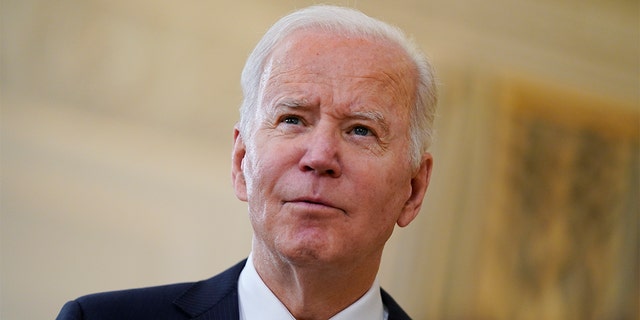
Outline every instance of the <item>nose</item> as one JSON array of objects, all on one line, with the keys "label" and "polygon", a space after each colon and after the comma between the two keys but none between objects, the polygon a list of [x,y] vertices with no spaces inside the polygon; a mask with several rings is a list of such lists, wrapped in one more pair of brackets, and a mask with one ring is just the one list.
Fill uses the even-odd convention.
[{"label": "nose", "polygon": [[309,138],[305,139],[303,148],[305,152],[299,162],[299,169],[305,172],[311,172],[320,176],[326,176],[335,178],[340,177],[342,172],[339,154],[339,135],[329,128],[316,127],[309,133]]}]

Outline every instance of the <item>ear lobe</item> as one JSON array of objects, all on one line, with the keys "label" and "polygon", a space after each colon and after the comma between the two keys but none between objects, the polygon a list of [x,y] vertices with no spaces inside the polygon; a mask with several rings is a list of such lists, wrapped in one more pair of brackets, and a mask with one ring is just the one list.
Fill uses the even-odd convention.
[{"label": "ear lobe", "polygon": [[422,158],[420,166],[411,181],[411,193],[403,208],[401,213],[397,221],[398,226],[404,227],[410,224],[418,214],[422,205],[425,194],[429,185],[433,162],[433,156],[429,153],[425,153]]},{"label": "ear lobe", "polygon": [[237,198],[242,201],[247,201],[247,194],[246,181],[244,175],[243,169],[246,152],[246,147],[238,129],[234,127],[234,143],[232,155],[232,181],[235,193]]}]

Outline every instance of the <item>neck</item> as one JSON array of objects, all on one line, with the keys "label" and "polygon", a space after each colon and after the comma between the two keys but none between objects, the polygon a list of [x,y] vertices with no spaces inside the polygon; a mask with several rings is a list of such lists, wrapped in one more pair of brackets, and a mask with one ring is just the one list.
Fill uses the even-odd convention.
[{"label": "neck", "polygon": [[254,244],[253,249],[253,263],[258,273],[267,286],[286,307],[297,320],[328,319],[343,310],[363,296],[373,285],[378,270],[380,259],[380,254],[369,261],[351,261],[347,265],[341,264],[308,263],[300,264],[286,260]]}]

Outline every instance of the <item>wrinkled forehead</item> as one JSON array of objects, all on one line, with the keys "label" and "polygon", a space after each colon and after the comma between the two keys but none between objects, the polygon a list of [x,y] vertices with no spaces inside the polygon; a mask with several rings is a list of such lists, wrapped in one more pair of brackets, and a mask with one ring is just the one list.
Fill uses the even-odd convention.
[{"label": "wrinkled forehead", "polygon": [[296,31],[278,42],[266,63],[272,68],[276,66],[281,69],[306,67],[314,71],[322,71],[317,68],[331,68],[334,73],[343,71],[361,75],[378,72],[411,74],[412,62],[400,46],[386,39],[352,35],[326,31],[317,29],[304,29]]},{"label": "wrinkled forehead", "polygon": [[368,37],[339,34],[316,29],[297,31],[282,39],[276,46],[267,60],[261,80],[261,85],[263,93],[265,88],[288,82],[304,81],[333,82],[345,85],[350,78],[353,82],[362,81],[378,81],[380,90],[391,94],[398,103],[409,106],[413,103],[418,75],[415,67],[410,59],[400,46],[388,40]]}]

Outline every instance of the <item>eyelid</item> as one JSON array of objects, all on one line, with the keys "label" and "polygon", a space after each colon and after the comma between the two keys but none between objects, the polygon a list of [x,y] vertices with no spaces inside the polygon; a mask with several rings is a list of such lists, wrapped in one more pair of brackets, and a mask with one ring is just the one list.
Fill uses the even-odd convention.
[{"label": "eyelid", "polygon": [[292,114],[288,113],[286,114],[284,114],[279,117],[278,118],[278,122],[283,122],[287,120],[288,119],[295,119],[301,122],[304,122],[304,119],[300,116],[296,114]]},{"label": "eyelid", "polygon": [[367,111],[363,112],[359,112],[355,113],[353,117],[355,121],[355,124],[351,126],[351,130],[359,126],[364,127],[371,131],[376,136],[385,135],[388,131],[388,125],[384,117],[381,113],[374,111]]},{"label": "eyelid", "polygon": [[301,111],[304,107],[299,104],[299,102],[287,100],[277,103],[273,109],[273,113],[279,120],[287,116],[292,116],[301,117],[300,114]]},{"label": "eyelid", "polygon": [[313,107],[312,105],[309,105],[306,99],[284,98],[276,102],[273,109],[273,114],[277,124],[283,123],[286,118],[290,117],[294,117],[298,119],[300,123],[296,125],[308,125],[312,119],[309,113]]},{"label": "eyelid", "polygon": [[298,120],[301,124],[305,124],[306,122],[303,116],[293,113],[285,113],[277,116],[277,123],[284,123],[287,119],[291,118],[294,118]]}]

